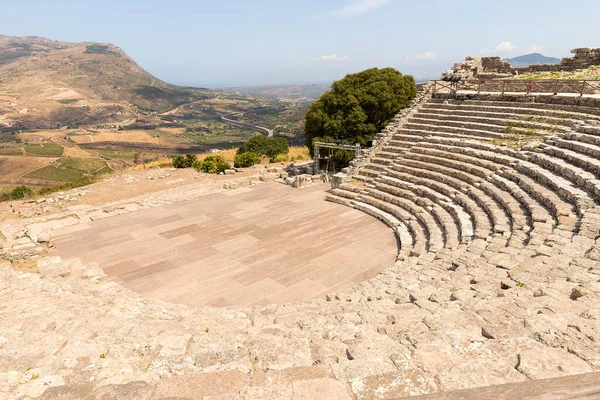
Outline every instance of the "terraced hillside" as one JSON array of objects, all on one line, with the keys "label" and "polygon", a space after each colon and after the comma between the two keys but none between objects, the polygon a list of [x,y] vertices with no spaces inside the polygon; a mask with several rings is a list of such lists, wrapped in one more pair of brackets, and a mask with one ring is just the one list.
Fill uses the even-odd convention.
[{"label": "terraced hillside", "polygon": [[60,42],[38,37],[12,37],[0,35],[0,121],[0,127],[7,125],[13,129],[52,128],[70,125],[89,125],[122,123],[136,119],[139,109],[146,111],[167,111],[181,104],[214,97],[214,93],[210,90],[175,86],[161,81],[143,69],[120,48],[110,44]]},{"label": "terraced hillside", "polygon": [[[78,203],[53,214],[54,198],[20,219],[18,203],[11,209],[16,218],[0,227],[5,234],[4,257],[39,258],[0,268],[0,318],[0,345],[4,354],[0,367],[0,395],[10,398],[140,397],[145,398],[316,398],[357,399],[396,398],[504,384],[508,386],[444,395],[440,398],[493,398],[499,392],[534,396],[563,383],[581,395],[597,395],[597,373],[600,368],[600,285],[600,168],[600,108],[498,100],[442,101],[423,94],[381,133],[375,153],[359,169],[351,170],[353,179],[332,190],[328,199],[374,215],[395,229],[400,245],[397,263],[370,280],[315,300],[292,304],[235,308],[189,307],[142,298],[106,278],[101,265],[45,256],[52,229],[83,224],[93,220],[198,197],[208,190],[196,184],[94,207]],[[77,198],[85,195],[80,190],[65,195]],[[559,388],[559,396],[570,392]]]}]

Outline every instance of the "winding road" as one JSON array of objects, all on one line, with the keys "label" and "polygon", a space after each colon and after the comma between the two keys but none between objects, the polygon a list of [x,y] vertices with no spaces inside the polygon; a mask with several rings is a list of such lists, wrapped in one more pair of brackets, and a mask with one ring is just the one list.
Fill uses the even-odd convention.
[{"label": "winding road", "polygon": [[243,112],[236,112],[227,114],[221,116],[221,121],[234,126],[252,129],[255,130],[268,137],[273,137],[273,130],[267,128],[246,123],[242,122],[229,118],[235,115],[243,114]]}]

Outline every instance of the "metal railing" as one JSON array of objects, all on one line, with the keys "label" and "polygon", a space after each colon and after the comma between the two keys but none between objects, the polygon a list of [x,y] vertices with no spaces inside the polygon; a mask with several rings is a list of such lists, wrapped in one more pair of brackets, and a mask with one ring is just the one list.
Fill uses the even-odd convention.
[{"label": "metal railing", "polygon": [[451,82],[440,80],[434,80],[433,96],[436,92],[451,93],[457,93],[460,91],[465,91],[474,92],[478,94],[483,92],[492,93],[521,93],[534,94],[532,93],[557,95],[560,94],[575,94],[580,96],[600,94],[600,81],[596,80],[577,80],[561,79],[551,80],[500,79],[498,80],[467,80],[456,82]]}]

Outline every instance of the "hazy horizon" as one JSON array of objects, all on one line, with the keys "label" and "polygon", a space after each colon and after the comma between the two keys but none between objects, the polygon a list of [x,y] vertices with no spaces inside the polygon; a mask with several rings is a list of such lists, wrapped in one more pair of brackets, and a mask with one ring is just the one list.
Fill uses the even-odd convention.
[{"label": "hazy horizon", "polygon": [[600,3],[587,0],[579,2],[577,7],[558,1],[506,1],[501,3],[470,0],[454,3],[438,0],[423,2],[408,2],[401,0],[308,0],[302,3],[265,0],[246,2],[235,0],[219,2],[176,0],[169,3],[137,0],[126,2],[107,0],[100,5],[71,1],[48,2],[33,0],[3,5],[4,20],[1,34],[12,36],[41,36],[58,41],[111,43],[120,47],[145,69],[161,79],[174,84],[214,88],[248,86],[306,84],[327,84],[348,74],[372,67],[393,67],[420,80],[438,76],[452,65],[470,55],[496,55],[508,58],[534,52],[558,58],[568,56],[570,48],[599,45],[589,38],[600,37],[600,25],[594,22],[600,10]]}]

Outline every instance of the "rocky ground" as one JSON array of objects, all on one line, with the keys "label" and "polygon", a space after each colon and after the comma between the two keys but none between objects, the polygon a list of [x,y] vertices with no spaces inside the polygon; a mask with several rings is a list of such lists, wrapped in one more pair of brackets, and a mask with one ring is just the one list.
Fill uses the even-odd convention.
[{"label": "rocky ground", "polygon": [[[587,373],[600,370],[600,297],[598,257],[588,253],[596,238],[580,236],[572,240],[554,236],[554,246],[541,246],[521,265],[503,264],[508,257],[494,240],[475,239],[468,248],[402,258],[378,277],[324,299],[286,305],[229,309],[205,307],[193,308],[143,298],[107,279],[100,266],[45,256],[45,248],[51,246],[53,228],[111,216],[280,178],[280,171],[262,167],[231,176],[207,177],[191,171],[145,170],[119,175],[92,186],[50,196],[38,201],[3,205],[0,229],[4,234],[0,276],[0,398],[16,399],[41,398],[49,399],[245,398],[298,399],[302,398],[355,399],[392,398]],[[590,209],[589,214],[590,235],[600,227],[598,210]]]}]

